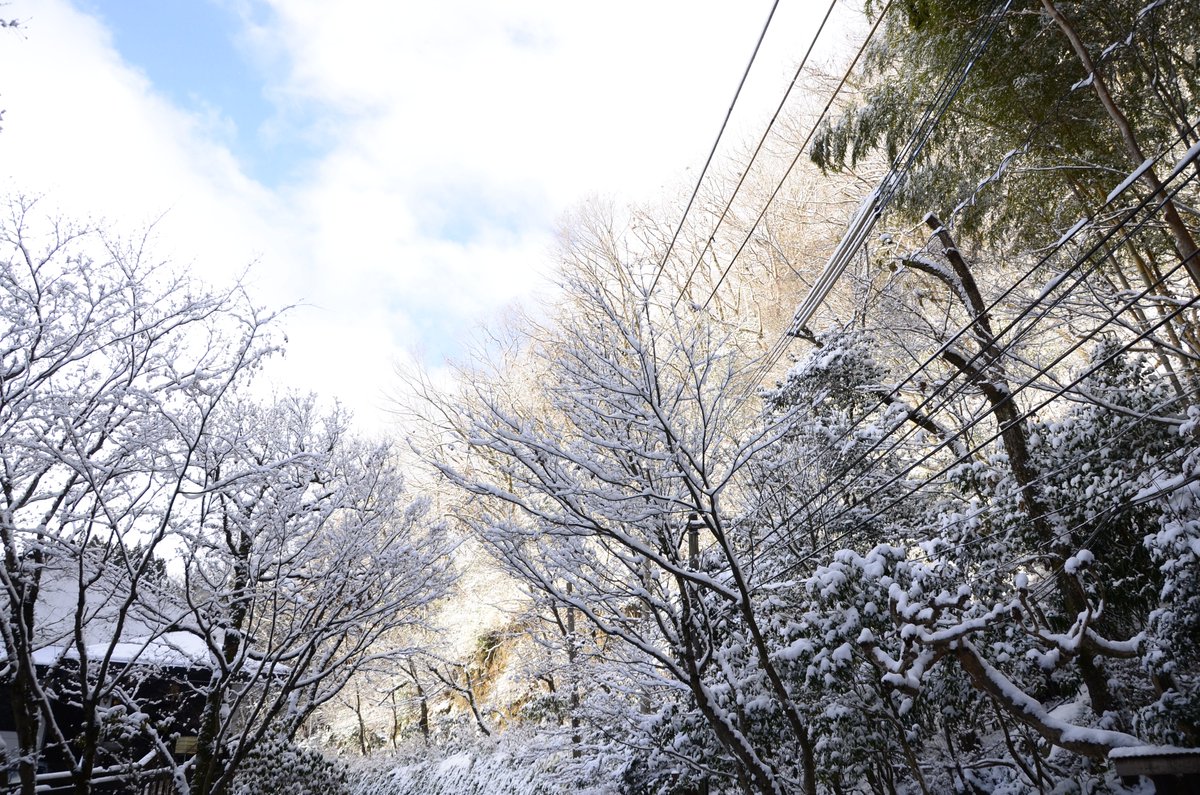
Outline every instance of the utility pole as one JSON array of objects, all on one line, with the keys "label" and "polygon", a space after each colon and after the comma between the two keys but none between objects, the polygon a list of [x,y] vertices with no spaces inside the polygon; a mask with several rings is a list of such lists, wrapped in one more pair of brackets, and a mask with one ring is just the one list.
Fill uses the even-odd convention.
[{"label": "utility pole", "polygon": [[705,527],[705,523],[696,512],[689,514],[687,525],[688,553],[688,560],[689,568],[693,570],[698,569],[699,542],[699,531]]},{"label": "utility pole", "polygon": [[[569,703],[571,715],[570,719],[572,748],[571,753],[572,758],[577,759],[581,757],[581,743],[579,710],[580,704],[580,696],[578,682],[576,632],[576,622],[575,609],[573,605],[569,605],[566,614],[566,635],[568,666],[568,675],[570,687]],[[566,590],[569,597],[574,589],[569,581]]]},{"label": "utility pole", "polygon": [[[699,531],[705,527],[705,523],[698,513],[693,512],[688,515],[687,525],[688,563],[689,569],[694,571],[699,569]],[[699,782],[696,795],[709,795],[710,787],[707,777]]]}]

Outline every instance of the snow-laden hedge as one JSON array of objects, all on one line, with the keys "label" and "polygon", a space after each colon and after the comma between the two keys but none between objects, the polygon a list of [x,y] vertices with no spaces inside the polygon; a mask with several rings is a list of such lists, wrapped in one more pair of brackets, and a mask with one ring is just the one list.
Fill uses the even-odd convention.
[{"label": "snow-laden hedge", "polygon": [[538,750],[537,743],[520,749],[508,742],[496,747],[486,746],[439,752],[433,749],[424,749],[422,757],[401,752],[394,755],[375,755],[354,765],[350,774],[350,795],[563,795],[581,793],[592,795],[611,795],[612,790],[583,785],[563,768],[570,756],[551,749]]},{"label": "snow-laden hedge", "polygon": [[512,757],[502,754],[478,757],[468,752],[461,752],[445,758],[404,763],[355,778],[353,795],[477,795],[510,793],[514,795],[557,795],[561,790],[550,785],[542,771],[515,763]]},{"label": "snow-laden hedge", "polygon": [[339,763],[330,761],[317,751],[302,748],[285,738],[276,736],[267,738],[252,751],[239,770],[232,788],[233,795],[260,795],[264,793],[287,793],[291,795],[349,795],[345,767]]}]

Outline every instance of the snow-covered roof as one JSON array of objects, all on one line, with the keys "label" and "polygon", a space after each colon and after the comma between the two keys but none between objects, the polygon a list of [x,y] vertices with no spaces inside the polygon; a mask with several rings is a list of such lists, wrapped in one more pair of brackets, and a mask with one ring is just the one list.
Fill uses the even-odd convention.
[{"label": "snow-covered roof", "polygon": [[[171,631],[156,637],[147,636],[131,638],[113,645],[112,662],[126,664],[158,665],[178,667],[213,667],[215,660],[205,640],[190,631]],[[108,652],[109,644],[99,643],[86,648],[90,658],[98,659]]]},{"label": "snow-covered roof", "polygon": [[1108,755],[1110,759],[1133,758],[1155,756],[1200,756],[1200,748],[1192,748],[1156,745],[1142,745],[1116,748],[1110,751]]},{"label": "snow-covered roof", "polygon": [[1200,748],[1191,748],[1155,745],[1141,745],[1116,748],[1110,751],[1108,755],[1118,775],[1163,776],[1186,776],[1190,777],[1200,775]]},{"label": "snow-covered roof", "polygon": [[[50,667],[60,661],[79,658],[74,639],[76,612],[83,601],[83,638],[88,660],[99,661],[112,649],[111,661],[119,665],[164,666],[179,668],[211,669],[218,663],[211,649],[221,649],[223,637],[219,629],[208,641],[197,628],[177,629],[188,618],[186,608],[169,594],[155,593],[153,609],[139,602],[124,614],[123,628],[118,638],[116,630],[127,587],[117,569],[104,570],[82,582],[76,571],[60,563],[45,566],[42,576],[42,584],[36,609],[36,622],[39,647],[33,651],[34,664]],[[251,650],[243,647],[244,658],[235,665],[243,675],[258,675],[260,664]],[[285,665],[268,665],[272,676],[286,675],[290,670]],[[0,648],[0,661],[5,657]]]},{"label": "snow-covered roof", "polygon": [[[149,635],[132,637],[114,644],[109,642],[96,642],[85,647],[88,660],[101,661],[112,646],[111,662],[122,665],[131,664],[150,666],[168,666],[180,668],[212,668],[215,661],[205,641],[194,633],[185,631],[170,631],[157,636]],[[32,654],[35,664],[49,666],[61,660],[75,660],[79,658],[78,650],[73,646],[39,648]]]}]

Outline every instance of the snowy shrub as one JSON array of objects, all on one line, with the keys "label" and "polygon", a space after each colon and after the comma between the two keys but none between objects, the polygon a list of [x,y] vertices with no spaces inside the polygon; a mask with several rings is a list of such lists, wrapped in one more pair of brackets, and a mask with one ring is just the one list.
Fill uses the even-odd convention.
[{"label": "snowy shrub", "polygon": [[564,754],[557,737],[517,731],[498,744],[484,741],[450,752],[421,745],[405,748],[394,754],[377,754],[354,763],[351,769],[352,782],[347,792],[351,795],[565,795],[579,793],[594,795],[609,795],[613,790],[582,785],[563,770],[570,753]]},{"label": "snowy shrub", "polygon": [[1077,545],[1093,550],[1092,580],[1105,583],[1105,629],[1128,637],[1140,630],[1157,599],[1162,585],[1142,539],[1156,529],[1158,510],[1146,501],[1134,499],[1161,467],[1174,468],[1183,453],[1174,425],[1158,416],[1172,413],[1170,407],[1177,399],[1167,379],[1152,369],[1144,357],[1115,357],[1108,345],[1100,345],[1090,358],[1102,364],[1080,384],[1080,391],[1096,402],[1079,404],[1061,418],[1032,424],[1030,439],[1038,469],[1046,474],[1043,490],[1063,530]]},{"label": "snowy shrub", "polygon": [[631,751],[626,749],[619,776],[621,795],[650,795],[654,793],[672,793],[697,792],[700,780],[709,781],[713,795],[722,792],[721,781],[726,779],[730,791],[736,791],[732,761],[724,754],[709,724],[695,712],[690,700],[673,698],[660,705],[654,713],[644,716],[639,727],[642,741]]},{"label": "snowy shrub", "polygon": [[302,748],[284,737],[272,736],[266,738],[251,751],[237,771],[231,791],[235,795],[262,795],[266,793],[286,793],[290,795],[351,795],[346,772],[342,765],[327,759],[319,752]]},{"label": "snowy shrub", "polygon": [[1162,475],[1142,496],[1159,495],[1156,501],[1162,505],[1160,528],[1144,537],[1145,545],[1163,578],[1159,606],[1149,615],[1143,663],[1160,693],[1158,699],[1144,709],[1139,717],[1146,733],[1158,741],[1194,746],[1200,742],[1200,491],[1195,480],[1200,469],[1200,452],[1193,451],[1180,472]]}]

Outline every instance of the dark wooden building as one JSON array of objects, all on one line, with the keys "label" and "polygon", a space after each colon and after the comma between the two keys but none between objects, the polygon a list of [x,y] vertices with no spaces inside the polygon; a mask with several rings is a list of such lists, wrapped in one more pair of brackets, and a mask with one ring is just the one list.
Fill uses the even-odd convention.
[{"label": "dark wooden building", "polygon": [[[182,761],[195,752],[196,733],[212,673],[207,645],[190,632],[168,632],[156,637],[136,638],[114,644],[99,645],[88,653],[93,665],[112,647],[112,665],[106,684],[117,685],[137,711],[114,698],[101,702],[102,728],[94,792],[139,795],[175,792],[164,772],[166,761],[154,737],[163,739],[176,761]],[[85,716],[79,705],[80,681],[78,655],[68,651],[43,649],[34,658],[50,698],[55,721],[70,744],[80,741]],[[43,732],[38,777],[39,791],[65,792],[71,789],[70,772],[74,749],[65,748]],[[16,752],[16,733],[10,684],[0,681],[0,735],[6,747],[4,778],[10,793],[18,782],[13,758]]]}]

